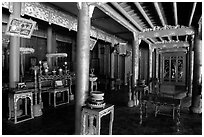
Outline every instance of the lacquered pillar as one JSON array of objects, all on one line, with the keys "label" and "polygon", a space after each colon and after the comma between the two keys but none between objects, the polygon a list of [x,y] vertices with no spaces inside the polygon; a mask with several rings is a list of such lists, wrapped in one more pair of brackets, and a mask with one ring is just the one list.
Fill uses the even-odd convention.
[{"label": "lacquered pillar", "polygon": [[[11,36],[10,41],[10,45],[9,62],[9,87],[11,88],[15,88],[16,81],[17,82],[19,82],[20,76],[20,37],[15,36]],[[13,11],[10,16],[18,18],[20,17],[21,7],[21,3],[19,2],[13,2]]]},{"label": "lacquered pillar", "polygon": [[76,86],[75,93],[76,91],[75,100],[75,134],[80,134],[81,126],[81,111],[83,104],[84,106],[88,95],[89,81],[89,67],[90,49],[89,45],[90,35],[90,25],[89,8],[88,4],[85,2],[80,2],[82,3],[78,3],[78,24],[77,39],[76,64]]},{"label": "lacquered pillar", "polygon": [[[52,27],[49,25],[47,29],[47,53],[52,53]],[[52,67],[52,61],[51,57],[47,57],[48,66],[51,67]]]},{"label": "lacquered pillar", "polygon": [[202,79],[201,75],[202,59],[202,40],[200,35],[196,35],[195,38],[194,49],[193,47],[194,51],[194,60],[193,77],[193,84],[192,95],[192,99],[191,104],[190,111],[194,113],[202,113],[201,93],[202,85],[201,79]]}]

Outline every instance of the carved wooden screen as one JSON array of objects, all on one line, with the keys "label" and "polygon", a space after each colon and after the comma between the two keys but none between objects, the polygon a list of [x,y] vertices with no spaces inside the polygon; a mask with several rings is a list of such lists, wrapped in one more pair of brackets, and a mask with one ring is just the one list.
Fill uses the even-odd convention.
[{"label": "carved wooden screen", "polygon": [[162,54],[161,67],[161,78],[163,83],[172,84],[183,85],[185,84],[186,72],[186,54],[183,52],[180,52],[176,53],[164,53]]}]

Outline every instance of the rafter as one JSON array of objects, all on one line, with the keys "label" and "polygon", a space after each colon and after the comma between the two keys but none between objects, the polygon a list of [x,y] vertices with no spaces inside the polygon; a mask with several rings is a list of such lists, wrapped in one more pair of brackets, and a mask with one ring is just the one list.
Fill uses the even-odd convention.
[{"label": "rafter", "polygon": [[[193,5],[190,17],[189,21],[188,26],[192,26],[191,25],[195,11],[197,2],[194,2]],[[185,41],[187,41],[188,37],[189,36],[186,36]]]},{"label": "rafter", "polygon": [[139,31],[142,31],[143,29],[130,15],[116,2],[111,2],[112,5],[121,12],[124,16],[128,18],[128,20],[129,20],[136,26]]},{"label": "rafter", "polygon": [[104,20],[110,19],[110,17],[108,16],[104,16],[106,17],[101,17],[93,18],[92,16],[91,20],[93,21]]},{"label": "rafter", "polygon": [[163,37],[158,37],[162,42],[165,41],[161,38]]},{"label": "rafter", "polygon": [[152,28],[154,27],[154,26],[149,18],[141,6],[138,2],[133,3],[135,4],[135,5],[139,10],[143,16]]},{"label": "rafter", "polygon": [[167,25],[166,24],[164,17],[162,14],[163,13],[158,3],[159,2],[154,2],[154,5],[158,14],[160,19],[163,26]]},{"label": "rafter", "polygon": [[170,42],[171,40],[171,39],[168,35],[167,38]]},{"label": "rafter", "polygon": [[195,11],[197,2],[194,2],[191,14],[189,21],[188,26],[191,26],[192,21]]},{"label": "rafter", "polygon": [[133,32],[138,32],[138,30],[134,27],[125,19],[111,7],[110,6],[106,4],[101,4],[103,5],[98,5],[97,7],[112,18],[118,22],[129,30]]},{"label": "rafter", "polygon": [[155,43],[155,42],[152,38],[148,38],[150,42],[151,41],[154,45]]},{"label": "rafter", "polygon": [[[158,14],[160,19],[163,26],[166,26],[167,22],[165,16],[162,14],[164,14],[163,10],[158,3],[159,2],[154,2],[154,5]],[[167,36],[169,41],[171,40],[169,36]]]},{"label": "rafter", "polygon": [[177,10],[177,3],[175,2],[173,2],[174,15],[175,25],[178,25],[178,21]]},{"label": "rafter", "polygon": [[148,40],[147,39],[143,39],[146,43],[151,45],[152,43]]},{"label": "rafter", "polygon": [[[175,2],[173,2],[174,15],[175,25],[176,27],[178,25],[178,21],[177,8],[177,3]],[[178,36],[176,36],[177,42],[178,40]]]}]

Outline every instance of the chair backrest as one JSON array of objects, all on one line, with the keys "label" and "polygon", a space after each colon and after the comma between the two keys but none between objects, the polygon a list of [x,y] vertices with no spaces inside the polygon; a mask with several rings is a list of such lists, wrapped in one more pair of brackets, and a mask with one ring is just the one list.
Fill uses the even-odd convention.
[{"label": "chair backrest", "polygon": [[176,94],[175,85],[173,85],[161,84],[159,90],[159,94],[166,97],[173,97],[173,99]]}]

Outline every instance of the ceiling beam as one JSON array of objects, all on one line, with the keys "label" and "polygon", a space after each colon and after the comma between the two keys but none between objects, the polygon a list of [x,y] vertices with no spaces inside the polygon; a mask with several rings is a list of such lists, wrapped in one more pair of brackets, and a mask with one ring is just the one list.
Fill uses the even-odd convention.
[{"label": "ceiling beam", "polygon": [[129,15],[117,2],[111,2],[112,5],[117,9],[126,17],[127,17],[127,19],[131,21],[137,28],[140,32],[141,30],[142,32],[143,28]]},{"label": "ceiling beam", "polygon": [[152,44],[152,47],[155,48],[173,48],[177,47],[178,48],[185,47],[189,47],[189,42],[178,42],[174,41],[172,42],[162,43],[158,43]]},{"label": "ceiling beam", "polygon": [[152,31],[142,32],[139,33],[139,38],[144,39],[146,38],[159,37],[176,36],[191,35],[193,35],[195,33],[194,29],[190,27],[186,27],[176,28],[172,27],[174,28],[164,29],[156,30]]},{"label": "ceiling beam", "polygon": [[125,27],[132,32],[138,32],[138,30],[133,26],[125,19],[111,7],[107,4],[100,4],[102,5],[98,5],[97,7],[112,18],[119,23]]}]

